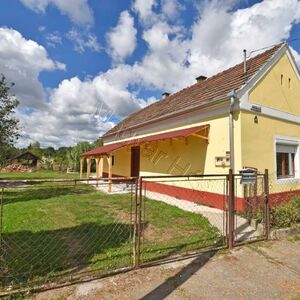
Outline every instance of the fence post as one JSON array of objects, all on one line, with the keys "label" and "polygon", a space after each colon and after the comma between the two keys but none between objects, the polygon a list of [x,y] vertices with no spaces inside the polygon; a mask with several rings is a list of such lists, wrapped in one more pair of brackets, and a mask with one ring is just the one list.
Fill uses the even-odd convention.
[{"label": "fence post", "polygon": [[2,254],[2,240],[3,224],[3,209],[4,193],[4,189],[2,186],[1,190],[0,207],[0,246],[1,256]]},{"label": "fence post", "polygon": [[264,207],[265,229],[266,240],[269,240],[270,238],[270,212],[269,193],[269,174],[268,169],[265,169],[264,178],[264,192],[265,196],[264,201]]},{"label": "fence post", "polygon": [[1,273],[4,268],[4,252],[2,240],[3,239],[2,235],[3,229],[3,209],[4,193],[4,189],[2,186],[1,190],[0,207],[0,271]]},{"label": "fence post", "polygon": [[141,250],[141,233],[142,229],[141,227],[142,219],[141,221],[142,211],[142,186],[143,182],[141,176],[140,178],[136,180],[136,187],[135,192],[136,190],[135,199],[135,208],[134,239],[134,267],[137,268],[140,266]]},{"label": "fence post", "polygon": [[139,181],[135,180],[135,192],[134,209],[134,225],[133,242],[133,264],[136,269],[138,263],[137,258],[137,217],[138,199],[138,182]]},{"label": "fence post", "polygon": [[229,170],[228,181],[228,185],[229,185],[228,189],[229,193],[228,202],[228,224],[227,241],[227,245],[229,249],[232,249],[234,246],[234,210],[235,212],[234,203],[234,193],[235,195],[234,188],[234,175],[232,169]]},{"label": "fence post", "polygon": [[139,185],[138,206],[138,230],[137,235],[138,233],[137,250],[137,256],[138,266],[140,265],[141,257],[141,243],[142,225],[142,188],[143,182],[142,177],[139,177],[138,181]]}]

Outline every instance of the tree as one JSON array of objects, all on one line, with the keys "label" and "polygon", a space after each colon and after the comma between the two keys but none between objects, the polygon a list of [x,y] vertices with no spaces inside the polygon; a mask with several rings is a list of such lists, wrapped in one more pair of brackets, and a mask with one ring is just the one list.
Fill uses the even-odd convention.
[{"label": "tree", "polygon": [[27,150],[29,151],[35,155],[41,158],[42,158],[43,154],[43,150],[41,149],[40,144],[38,141],[36,141],[32,143],[28,146]]},{"label": "tree", "polygon": [[102,137],[99,137],[98,139],[93,142],[93,145],[95,148],[100,147],[103,145],[103,141]]},{"label": "tree", "polygon": [[19,102],[16,97],[9,94],[9,91],[12,85],[10,87],[6,82],[5,78],[2,74],[0,81],[0,146],[5,145],[12,145],[19,136],[19,121],[15,118],[14,114]]},{"label": "tree", "polygon": [[85,152],[90,150],[94,147],[88,142],[79,142],[76,146],[72,147],[67,153],[68,165],[74,169],[74,170],[78,171],[80,167],[80,155]]},{"label": "tree", "polygon": [[10,95],[9,91],[13,84],[9,85],[6,81],[5,77],[2,75],[0,78],[0,163],[3,165],[6,160],[7,152],[8,149],[11,150],[10,146],[12,146],[15,141],[19,136],[19,122],[15,116],[15,110],[19,103],[15,96]]}]

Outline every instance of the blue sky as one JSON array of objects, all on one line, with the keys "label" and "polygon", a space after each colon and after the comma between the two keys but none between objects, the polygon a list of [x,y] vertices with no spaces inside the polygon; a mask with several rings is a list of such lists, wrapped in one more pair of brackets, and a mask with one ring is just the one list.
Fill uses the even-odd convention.
[{"label": "blue sky", "polygon": [[[214,0],[210,1],[184,0],[53,0],[1,0],[0,19],[0,68],[9,81],[14,81],[16,85],[14,92],[21,102],[17,113],[22,125],[22,136],[18,145],[23,147],[33,141],[40,141],[43,146],[53,146],[72,145],[82,140],[94,140],[120,120],[130,113],[160,99],[161,92],[167,91],[172,93],[194,82],[194,78],[201,74],[209,76],[241,61],[244,47],[249,51],[274,44],[283,40],[300,37],[300,5],[298,0],[272,0],[254,1]],[[299,64],[300,41],[296,40],[290,44]]]}]

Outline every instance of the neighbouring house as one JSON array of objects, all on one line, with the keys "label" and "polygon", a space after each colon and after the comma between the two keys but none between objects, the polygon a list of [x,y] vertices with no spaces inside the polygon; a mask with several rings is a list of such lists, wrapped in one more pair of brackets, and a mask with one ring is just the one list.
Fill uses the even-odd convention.
[{"label": "neighbouring house", "polygon": [[32,170],[33,169],[40,169],[41,167],[41,158],[28,151],[25,152],[13,158],[9,161],[8,165],[3,168],[2,171],[12,172],[15,171],[23,171],[23,172]]},{"label": "neighbouring house", "polygon": [[[195,84],[173,94],[164,93],[162,99],[130,115],[103,136],[104,145],[81,155],[81,176],[83,176],[83,160],[87,159],[87,176],[90,176],[91,159],[96,159],[96,176],[128,176],[214,174],[225,174],[231,168],[237,174],[243,167],[252,167],[262,172],[267,168],[273,183],[272,193],[277,194],[288,191],[298,183],[300,191],[300,79],[297,67],[289,46],[285,43],[281,43],[237,65],[211,77],[199,76]],[[183,187],[174,186],[174,191]]]}]

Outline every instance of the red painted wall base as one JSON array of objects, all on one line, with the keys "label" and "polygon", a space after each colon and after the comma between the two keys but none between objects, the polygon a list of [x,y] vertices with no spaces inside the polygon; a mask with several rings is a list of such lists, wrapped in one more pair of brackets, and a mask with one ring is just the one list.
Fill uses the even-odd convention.
[{"label": "red painted wall base", "polygon": [[[171,185],[155,182],[147,181],[143,181],[143,189],[147,189],[145,190],[155,192],[173,197],[179,199],[190,201],[196,203],[201,204],[220,209],[226,210],[226,195],[224,195],[212,192],[203,191]],[[300,190],[296,190],[294,191],[289,191],[277,193],[270,194],[270,206],[273,207],[289,201],[291,199],[296,196],[300,196]],[[243,212],[247,209],[247,205],[243,197],[235,197],[235,209],[239,212]],[[259,197],[258,202],[262,205],[263,198]],[[103,177],[106,178],[108,177],[108,173],[103,172]],[[113,174],[113,177],[124,177],[124,176]]]},{"label": "red painted wall base", "polygon": [[[220,209],[226,210],[226,195],[219,194],[211,192],[197,190],[183,187],[173,186],[165,184],[153,182],[144,182],[143,188],[147,191],[157,192],[158,193],[163,194],[179,199],[190,201],[196,203],[201,204]],[[242,198],[236,197],[235,201],[236,211],[244,211],[244,199]]]}]

